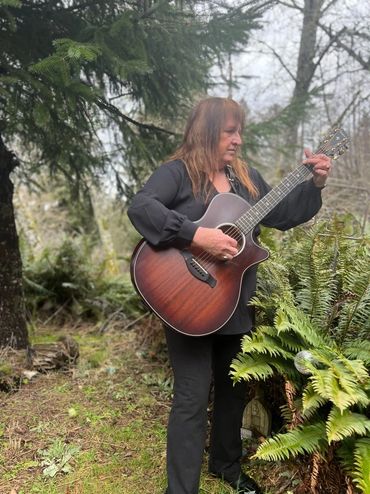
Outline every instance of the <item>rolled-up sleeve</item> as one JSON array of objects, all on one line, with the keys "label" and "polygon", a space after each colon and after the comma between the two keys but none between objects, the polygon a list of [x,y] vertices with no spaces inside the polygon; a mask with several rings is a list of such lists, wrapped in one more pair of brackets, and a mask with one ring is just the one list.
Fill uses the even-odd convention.
[{"label": "rolled-up sleeve", "polygon": [[144,238],[150,243],[155,246],[175,242],[179,242],[184,245],[190,244],[197,228],[197,225],[191,221],[183,214],[171,209],[171,204],[174,204],[178,193],[181,188],[183,176],[176,167],[172,167],[168,164],[163,164],[153,173],[145,185],[135,196],[128,210],[128,215],[133,225]]}]

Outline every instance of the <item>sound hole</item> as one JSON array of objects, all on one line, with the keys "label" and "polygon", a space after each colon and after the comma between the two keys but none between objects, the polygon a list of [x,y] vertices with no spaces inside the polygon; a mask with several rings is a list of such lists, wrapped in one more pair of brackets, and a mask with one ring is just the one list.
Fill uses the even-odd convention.
[{"label": "sound hole", "polygon": [[235,255],[239,255],[242,250],[244,249],[245,243],[245,237],[243,234],[235,225],[231,224],[222,224],[217,227],[219,228],[227,235],[233,238],[237,241],[237,245],[238,253]]}]

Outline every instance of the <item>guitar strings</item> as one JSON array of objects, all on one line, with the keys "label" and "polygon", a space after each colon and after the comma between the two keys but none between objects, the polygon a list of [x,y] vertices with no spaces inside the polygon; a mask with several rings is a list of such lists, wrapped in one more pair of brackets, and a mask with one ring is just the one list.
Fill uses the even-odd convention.
[{"label": "guitar strings", "polygon": [[[216,257],[208,252],[203,250],[198,255],[194,257],[199,261],[206,267],[208,263],[214,264],[214,260],[217,259]],[[241,239],[242,241],[243,235],[239,233],[239,230],[237,226],[232,224],[224,232],[224,233],[234,239],[238,242],[238,248]],[[328,148],[326,148],[325,143],[321,146],[320,146],[314,154],[318,154],[323,153],[324,155]],[[301,182],[297,182],[296,186]],[[256,205],[259,203],[257,201]],[[229,260],[232,261],[233,258]],[[275,189],[270,189],[273,190]],[[247,234],[250,232],[246,233]],[[224,261],[219,261],[222,262]]]}]

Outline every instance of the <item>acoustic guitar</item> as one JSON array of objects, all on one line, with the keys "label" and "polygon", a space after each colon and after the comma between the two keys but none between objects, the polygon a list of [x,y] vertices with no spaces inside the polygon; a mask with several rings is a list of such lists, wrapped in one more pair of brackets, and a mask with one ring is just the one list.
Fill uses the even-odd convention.
[{"label": "acoustic guitar", "polygon": [[[242,198],[232,193],[220,193],[213,198],[205,213],[195,224],[207,228],[219,228],[226,234],[237,240],[238,252],[231,260],[221,261],[207,252],[192,248],[181,250],[174,247],[157,248],[142,239],[134,250],[131,261],[131,277],[135,288],[146,304],[166,325],[181,333],[192,336],[202,336],[216,332],[232,317],[239,300],[243,276],[247,269],[268,258],[269,252],[257,244],[252,231],[272,209],[300,183],[310,175],[312,166],[301,164],[291,172],[275,187],[252,207]],[[315,154],[322,153],[334,159],[341,155],[348,146],[348,137],[342,129],[334,128],[323,140]]]}]

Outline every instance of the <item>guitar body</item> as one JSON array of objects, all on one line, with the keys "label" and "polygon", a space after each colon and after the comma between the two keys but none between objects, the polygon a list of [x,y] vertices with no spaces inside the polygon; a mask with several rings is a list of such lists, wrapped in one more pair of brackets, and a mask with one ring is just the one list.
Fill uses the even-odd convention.
[{"label": "guitar body", "polygon": [[251,206],[239,196],[229,193],[224,193],[215,196],[202,218],[194,223],[199,226],[209,228],[220,228],[238,241],[238,254],[231,260],[221,261],[207,253],[198,251],[196,249],[180,250],[173,247],[165,248],[153,247],[143,239],[137,246],[131,259],[131,275],[134,286],[149,308],[168,326],[183,334],[194,336],[201,336],[216,332],[230,319],[236,308],[239,300],[243,275],[248,268],[268,258],[268,251],[258,246],[253,239],[252,232],[245,234],[234,224]]}]

